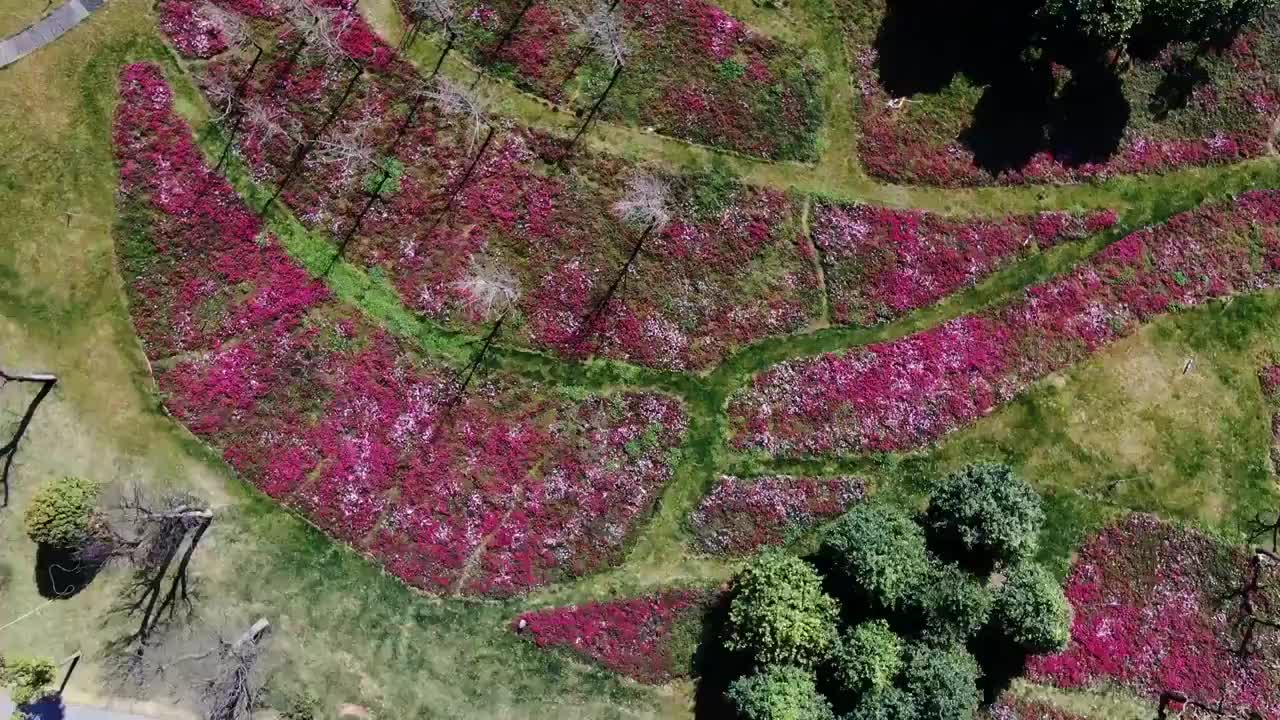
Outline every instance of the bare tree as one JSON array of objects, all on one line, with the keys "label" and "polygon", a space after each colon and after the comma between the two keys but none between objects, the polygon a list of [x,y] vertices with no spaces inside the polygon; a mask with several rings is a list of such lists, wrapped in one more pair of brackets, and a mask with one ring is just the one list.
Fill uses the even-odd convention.
[{"label": "bare tree", "polygon": [[472,90],[463,88],[447,78],[436,78],[436,88],[432,95],[440,112],[461,122],[464,135],[467,139],[467,152],[469,152],[483,129],[487,127],[483,140],[459,180],[446,190],[446,206],[437,216],[427,231],[432,232],[452,211],[456,198],[467,185],[491,143],[497,128],[489,119],[487,100]]},{"label": "bare tree", "polygon": [[578,20],[578,27],[586,36],[590,48],[602,58],[611,69],[610,79],[605,89],[593,104],[584,121],[572,139],[569,150],[571,152],[596,116],[622,73],[629,51],[626,44],[625,33],[621,15],[613,5],[597,0],[592,12]]},{"label": "bare tree", "polygon": [[629,179],[624,196],[613,205],[613,211],[624,226],[641,231],[622,267],[604,293],[593,305],[592,309],[579,328],[579,340],[584,339],[594,333],[601,319],[607,315],[608,308],[641,252],[644,245],[654,232],[660,232],[670,221],[668,187],[657,177],[650,175],[640,175]]},{"label": "bare tree", "polygon": [[10,494],[9,481],[13,461],[22,440],[39,406],[52,390],[58,379],[55,375],[37,373],[33,374],[11,373],[0,370],[0,390],[11,383],[39,385],[39,389],[28,403],[13,433],[0,447],[0,456],[4,461],[3,469],[0,473],[0,484],[3,484],[4,500],[0,507],[8,507]]},{"label": "bare tree", "polygon": [[203,681],[198,684],[198,705],[205,720],[248,720],[257,705],[258,698],[265,684],[266,673],[262,662],[266,648],[265,639],[271,624],[264,618],[259,620],[235,640],[231,641],[224,637],[217,637],[209,655]]},{"label": "bare tree", "polygon": [[376,166],[378,152],[372,140],[377,118],[365,117],[339,127],[335,126],[334,131],[317,141],[312,155],[317,163],[335,170],[340,187],[345,187]]},{"label": "bare tree", "polygon": [[101,521],[95,535],[78,554],[82,562],[90,565],[121,564],[134,572],[115,611],[141,618],[133,639],[145,641],[165,613],[172,619],[181,606],[189,613],[193,606],[189,585],[189,574],[192,557],[215,517],[203,499],[185,491],[152,492],[137,484],[122,490],[111,488],[101,510]]},{"label": "bare tree", "polygon": [[464,395],[477,370],[483,365],[484,359],[499,335],[505,321],[516,306],[520,296],[519,283],[509,269],[491,258],[481,257],[472,259],[471,270],[468,276],[457,282],[454,286],[465,293],[467,307],[474,315],[493,323],[481,342],[481,346],[460,374],[460,378],[455,384],[455,389],[447,403],[447,408],[456,405]]}]

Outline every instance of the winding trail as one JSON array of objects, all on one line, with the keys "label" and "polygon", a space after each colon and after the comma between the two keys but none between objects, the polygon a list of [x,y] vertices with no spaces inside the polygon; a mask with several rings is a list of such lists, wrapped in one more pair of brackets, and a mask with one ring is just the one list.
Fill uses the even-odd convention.
[{"label": "winding trail", "polygon": [[36,23],[22,31],[0,41],[0,68],[7,66],[54,41],[89,17],[93,13],[104,6],[106,0],[69,0]]}]

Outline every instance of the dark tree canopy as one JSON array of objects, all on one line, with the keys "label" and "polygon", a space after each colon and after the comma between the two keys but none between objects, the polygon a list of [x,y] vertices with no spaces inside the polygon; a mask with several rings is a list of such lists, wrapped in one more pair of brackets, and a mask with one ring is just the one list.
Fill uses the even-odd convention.
[{"label": "dark tree canopy", "polygon": [[1025,563],[1011,569],[995,597],[994,616],[1001,631],[1011,640],[1030,653],[1047,653],[1060,651],[1066,648],[1073,619],[1073,610],[1058,583],[1049,572],[1037,564]]},{"label": "dark tree canopy", "polygon": [[921,607],[925,630],[930,638],[937,641],[963,643],[976,634],[987,622],[991,614],[992,600],[990,592],[975,576],[953,565],[938,565],[932,568],[917,600]]},{"label": "dark tree canopy", "polygon": [[928,563],[924,535],[920,527],[900,509],[881,503],[868,503],[855,507],[830,528],[823,545],[823,553],[828,556],[832,563],[846,574],[856,590],[872,603],[888,609],[898,609],[919,586],[926,574]]},{"label": "dark tree canopy", "polygon": [[921,720],[922,716],[918,714],[914,700],[904,691],[894,686],[880,691],[866,694],[860,698],[852,711],[842,717],[842,720]]},{"label": "dark tree canopy", "polygon": [[1102,48],[1123,50],[1140,27],[1161,32],[1172,39],[1208,40],[1224,33],[1233,32],[1277,5],[1276,0],[1046,0],[1042,12],[1048,22],[1064,34],[1077,36]]},{"label": "dark tree canopy", "polygon": [[957,544],[979,565],[1017,562],[1033,556],[1038,548],[1038,537],[1044,518],[1038,493],[1003,464],[981,463],[969,466],[947,477],[933,492],[927,518],[928,525],[943,545]]},{"label": "dark tree canopy", "polygon": [[830,704],[817,690],[813,672],[791,665],[774,665],[757,671],[734,682],[729,688],[728,695],[743,720],[833,720],[834,714]]},{"label": "dark tree canopy", "polygon": [[729,649],[750,653],[758,663],[780,663],[811,666],[825,659],[836,645],[838,608],[835,601],[823,592],[821,579],[813,567],[799,558],[777,551],[768,551],[757,557],[735,580],[729,615],[729,636],[725,644]]},{"label": "dark tree canopy", "polygon": [[843,638],[835,658],[835,674],[843,689],[852,693],[865,694],[879,693],[889,689],[903,667],[903,642],[884,620],[875,620],[859,624]]}]

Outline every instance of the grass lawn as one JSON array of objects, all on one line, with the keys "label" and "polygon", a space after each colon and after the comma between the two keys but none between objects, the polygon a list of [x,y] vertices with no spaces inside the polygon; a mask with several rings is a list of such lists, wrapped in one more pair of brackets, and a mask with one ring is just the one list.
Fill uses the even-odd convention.
[{"label": "grass lawn", "polygon": [[0,37],[5,37],[18,32],[37,21],[61,4],[58,0],[0,0]]}]

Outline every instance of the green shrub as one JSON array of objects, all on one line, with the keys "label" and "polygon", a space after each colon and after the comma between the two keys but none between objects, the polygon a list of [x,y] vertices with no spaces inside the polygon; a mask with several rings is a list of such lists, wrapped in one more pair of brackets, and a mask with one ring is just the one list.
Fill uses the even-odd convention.
[{"label": "green shrub", "polygon": [[970,466],[947,477],[932,494],[927,523],[943,545],[957,543],[976,560],[992,563],[1012,563],[1034,556],[1038,546],[1038,536],[1045,519],[1038,493],[1003,464],[982,463]]},{"label": "green shrub", "polygon": [[835,675],[843,688],[854,693],[876,693],[889,688],[903,667],[903,643],[884,620],[875,620],[859,624],[843,639],[835,659]]},{"label": "green shrub", "polygon": [[27,533],[32,541],[47,546],[66,548],[78,546],[87,538],[92,525],[94,510],[100,488],[96,482],[75,477],[65,477],[45,482],[37,492],[26,509],[25,522]]},{"label": "green shrub", "polygon": [[918,643],[909,649],[907,663],[903,674],[905,691],[914,701],[918,717],[933,720],[972,720],[982,697],[976,683],[981,675],[977,662],[966,650],[958,646],[938,648]]},{"label": "green shrub", "polygon": [[48,695],[55,677],[56,667],[52,660],[45,658],[0,658],[0,683],[9,690],[10,700],[17,706],[29,704],[39,700]]},{"label": "green shrub", "polygon": [[817,690],[813,672],[792,665],[778,665],[761,669],[732,683],[728,691],[728,696],[744,720],[832,720],[834,716],[830,704]]},{"label": "green shrub", "polygon": [[1038,654],[1056,652],[1066,648],[1073,619],[1073,610],[1058,582],[1047,570],[1037,564],[1027,563],[1016,567],[1010,571],[995,598],[994,617],[1002,633],[1029,653]]},{"label": "green shrub", "polygon": [[891,687],[879,691],[869,693],[861,697],[852,711],[840,720],[916,720],[920,717],[917,713],[914,701],[908,694],[899,688]]},{"label": "green shrub", "polygon": [[853,508],[830,528],[823,543],[823,551],[835,566],[841,569],[866,600],[885,608],[898,609],[920,585],[929,567],[923,532],[919,526],[900,509],[880,503],[867,503]]},{"label": "green shrub", "polygon": [[781,663],[810,666],[826,658],[832,650],[837,638],[837,603],[822,591],[821,579],[813,567],[796,557],[774,550],[760,555],[736,577],[729,615],[729,633],[726,645],[729,649],[752,653],[759,663]]},{"label": "green shrub", "polygon": [[963,643],[976,634],[988,622],[992,607],[991,593],[971,574],[953,565],[939,565],[932,568],[916,600],[924,617],[925,631],[935,641]]}]

